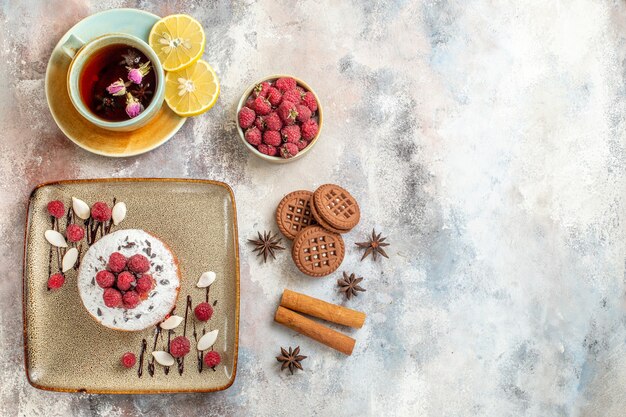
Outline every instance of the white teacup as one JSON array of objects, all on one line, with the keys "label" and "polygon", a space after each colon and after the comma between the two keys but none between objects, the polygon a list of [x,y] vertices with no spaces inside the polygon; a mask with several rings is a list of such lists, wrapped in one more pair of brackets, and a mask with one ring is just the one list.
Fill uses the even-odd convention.
[{"label": "white teacup", "polygon": [[[68,94],[76,110],[86,119],[95,125],[102,128],[115,131],[131,131],[146,125],[161,109],[164,99],[165,76],[160,62],[153,49],[145,42],[137,37],[122,33],[111,33],[96,38],[86,43],[72,34],[62,47],[64,51],[72,60],[68,69],[67,80]],[[80,92],[80,76],[85,65],[96,52],[107,46],[120,44],[127,45],[142,52],[151,62],[151,70],[155,71],[156,84],[152,99],[149,105],[136,117],[121,121],[112,121],[106,120],[93,113],[83,101]]]}]

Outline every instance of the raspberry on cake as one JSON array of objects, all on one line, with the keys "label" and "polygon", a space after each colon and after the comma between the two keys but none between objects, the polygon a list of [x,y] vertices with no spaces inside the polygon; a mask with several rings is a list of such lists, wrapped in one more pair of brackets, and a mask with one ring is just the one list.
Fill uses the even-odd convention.
[{"label": "raspberry on cake", "polygon": [[130,271],[137,273],[146,273],[150,268],[150,261],[144,256],[140,254],[135,254],[128,259],[127,266]]},{"label": "raspberry on cake", "polygon": [[135,283],[135,277],[131,272],[127,271],[122,271],[117,277],[117,282],[116,284],[117,288],[121,291],[128,291]]},{"label": "raspberry on cake", "polygon": [[[106,235],[92,245],[81,260],[77,281],[79,293],[85,307],[92,317],[103,325],[116,330],[129,331],[138,331],[160,323],[172,310],[176,304],[180,285],[180,274],[175,256],[161,240],[143,230],[135,229],[115,231]],[[144,254],[150,254],[149,260]],[[110,284],[106,289],[101,287]],[[112,282],[112,276],[116,282]]]},{"label": "raspberry on cake", "polygon": [[137,285],[136,283],[135,289],[140,295],[148,293],[153,287],[154,285],[154,280],[151,275],[147,274],[143,274],[137,281]]},{"label": "raspberry on cake", "polygon": [[122,299],[123,304],[124,308],[129,309],[133,309],[138,306],[141,301],[141,300],[137,292],[133,290],[129,290],[124,293]]},{"label": "raspberry on cake", "polygon": [[110,308],[119,307],[122,302],[122,296],[121,292],[113,288],[106,288],[103,293],[103,299],[105,306]]},{"label": "raspberry on cake", "polygon": [[127,261],[126,257],[122,254],[118,252],[114,252],[109,256],[108,267],[111,272],[118,273],[124,270],[126,266]]},{"label": "raspberry on cake", "polygon": [[96,283],[102,288],[108,288],[112,286],[115,282],[115,275],[109,271],[105,270],[104,270],[97,272],[95,279],[96,279]]}]

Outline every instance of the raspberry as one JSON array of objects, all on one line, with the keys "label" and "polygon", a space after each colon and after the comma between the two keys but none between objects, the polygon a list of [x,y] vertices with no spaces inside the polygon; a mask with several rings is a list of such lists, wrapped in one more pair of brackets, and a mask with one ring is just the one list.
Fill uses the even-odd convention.
[{"label": "raspberry", "polygon": [[202,302],[195,307],[194,312],[194,313],[196,317],[199,321],[207,321],[211,318],[213,313],[213,309],[211,305],[210,304],[206,302]]},{"label": "raspberry", "polygon": [[312,111],[305,105],[298,104],[297,106],[296,104],[296,110],[298,114],[297,117],[297,121],[301,122],[305,122],[306,120],[310,119]]},{"label": "raspberry", "polygon": [[139,294],[143,294],[147,293],[152,290],[152,289],[154,285],[154,280],[152,276],[148,274],[143,274],[137,281],[136,287],[135,288]]},{"label": "raspberry", "polygon": [[300,127],[296,125],[291,125],[293,126],[288,126],[283,128],[281,131],[281,135],[283,139],[284,142],[293,143],[293,144],[297,143],[300,139],[301,138],[301,134]]},{"label": "raspberry", "polygon": [[135,365],[136,361],[136,357],[135,354],[131,352],[127,352],[122,356],[121,361],[122,366],[126,368],[131,368]]},{"label": "raspberry", "polygon": [[102,288],[108,288],[112,286],[114,284],[115,280],[115,276],[110,272],[106,270],[102,270],[97,273],[95,279],[98,285]]},{"label": "raspberry", "polygon": [[299,150],[296,144],[287,142],[289,143],[282,144],[284,145],[280,148],[280,153],[283,158],[288,159],[296,155],[299,151]]},{"label": "raspberry", "polygon": [[119,273],[125,269],[127,260],[125,256],[118,252],[114,252],[109,256],[108,266],[109,270],[115,273]]},{"label": "raspberry", "polygon": [[221,357],[219,353],[215,351],[210,351],[205,354],[204,359],[204,363],[207,367],[212,368],[213,368],[221,363]]},{"label": "raspberry", "polygon": [[265,98],[268,94],[268,90],[269,90],[271,86],[269,82],[263,82],[259,84],[258,84],[254,87],[253,92],[254,97],[261,97]]},{"label": "raspberry", "polygon": [[110,207],[106,203],[102,202],[97,202],[92,205],[91,210],[91,215],[93,219],[97,221],[102,222],[108,221],[111,217],[112,212]]},{"label": "raspberry", "polygon": [[138,306],[141,301],[141,300],[137,292],[133,290],[130,290],[125,292],[122,298],[124,307],[128,309],[132,309]]},{"label": "raspberry", "polygon": [[263,143],[274,146],[280,146],[282,142],[281,134],[279,132],[275,131],[266,131],[263,135]]},{"label": "raspberry", "polygon": [[56,218],[60,218],[64,216],[65,212],[65,208],[64,203],[58,200],[53,200],[55,201],[50,201],[47,206],[47,210],[50,215]]},{"label": "raspberry", "polygon": [[129,258],[127,264],[130,271],[141,274],[146,273],[150,268],[150,263],[148,259],[144,256],[140,254],[135,254]]},{"label": "raspberry", "polygon": [[275,87],[281,91],[281,92],[285,92],[296,88],[297,84],[296,80],[290,77],[282,77],[284,78],[279,78],[275,83]]},{"label": "raspberry", "polygon": [[268,93],[267,97],[266,97],[272,106],[276,106],[281,103],[282,98],[282,94],[278,89],[274,87],[270,87],[268,91]]},{"label": "raspberry", "polygon": [[65,278],[61,273],[57,273],[50,276],[47,283],[48,289],[57,289],[61,288],[64,284],[65,280]]},{"label": "raspberry", "polygon": [[283,100],[277,109],[277,113],[285,125],[293,125],[297,117],[297,111],[294,103],[287,101]]},{"label": "raspberry", "polygon": [[112,308],[119,307],[122,303],[122,294],[117,290],[113,288],[105,288],[103,295],[103,299],[106,306]]},{"label": "raspberry", "polygon": [[258,116],[255,121],[253,125],[261,131],[263,131],[266,129],[265,116]]},{"label": "raspberry", "polygon": [[259,115],[266,115],[271,112],[271,105],[268,100],[263,97],[257,97],[254,101],[252,105],[253,105],[252,109]]},{"label": "raspberry", "polygon": [[250,127],[251,127],[255,120],[256,116],[255,112],[251,109],[247,107],[243,107],[240,111],[238,117],[239,124],[242,129],[246,129]]},{"label": "raspberry", "polygon": [[117,278],[117,283],[116,285],[118,289],[122,291],[126,291],[130,289],[133,285],[131,284],[135,283],[135,278],[133,274],[127,271],[124,271],[119,274]]},{"label": "raspberry", "polygon": [[258,146],[261,143],[262,137],[261,131],[256,127],[252,127],[245,132],[244,136],[247,142],[254,146]]},{"label": "raspberry", "polygon": [[246,100],[245,107],[252,109],[250,110],[254,110],[254,104],[253,106],[254,101],[254,97],[252,95]]},{"label": "raspberry", "polygon": [[184,356],[190,352],[190,343],[188,339],[184,336],[179,336],[171,340],[169,348],[170,353],[173,357],[178,358]]},{"label": "raspberry", "polygon": [[72,242],[77,242],[83,239],[85,232],[83,228],[82,227],[75,224],[71,224],[67,226],[66,231],[66,235],[69,241]]},{"label": "raspberry", "polygon": [[278,149],[274,146],[261,143],[263,144],[258,145],[258,151],[262,153],[269,156],[276,156],[278,152]]},{"label": "raspberry", "polygon": [[266,129],[268,130],[279,131],[283,126],[282,120],[280,118],[276,112],[271,112],[271,113],[266,116],[265,116],[264,120]]},{"label": "raspberry", "polygon": [[301,151],[308,146],[309,142],[301,138],[301,139],[296,142],[296,146],[298,147],[299,151]]},{"label": "raspberry", "polygon": [[309,119],[302,123],[301,128],[302,136],[305,140],[309,141],[313,139],[317,134],[319,128],[317,122],[313,119]]},{"label": "raspberry", "polygon": [[301,99],[301,95],[299,91],[294,88],[285,92],[284,93],[282,97],[283,101],[289,101],[293,103],[300,103]]},{"label": "raspberry", "polygon": [[300,103],[308,107],[311,111],[312,112],[316,112],[318,108],[317,100],[316,100],[314,95],[310,92],[306,92],[303,96]]}]

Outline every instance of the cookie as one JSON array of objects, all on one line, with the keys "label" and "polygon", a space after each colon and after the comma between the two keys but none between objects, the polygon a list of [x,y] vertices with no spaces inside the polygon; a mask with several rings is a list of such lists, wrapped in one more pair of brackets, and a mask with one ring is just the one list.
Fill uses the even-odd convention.
[{"label": "cookie", "polygon": [[319,226],[310,226],[300,232],[296,237],[293,244],[292,253],[293,260],[300,271],[312,277],[320,277],[328,275],[338,269],[344,259],[345,253],[345,246],[342,237],[338,234],[330,232]]},{"label": "cookie", "polygon": [[350,230],[338,229],[337,229],[328,224],[319,214],[316,208],[315,204],[312,199],[312,203],[310,207],[312,215],[317,223],[324,228],[330,231],[335,233],[342,234],[347,232]]},{"label": "cookie", "polygon": [[287,194],[280,202],[276,211],[276,219],[279,229],[288,239],[293,240],[300,231],[305,228],[316,223],[311,212],[312,198],[313,193],[305,190],[300,190]]},{"label": "cookie", "polygon": [[326,184],[319,187],[313,194],[313,199],[316,210],[319,216],[334,229],[348,231],[358,224],[360,217],[360,210],[358,204],[354,198],[348,191],[337,185],[333,184]]}]

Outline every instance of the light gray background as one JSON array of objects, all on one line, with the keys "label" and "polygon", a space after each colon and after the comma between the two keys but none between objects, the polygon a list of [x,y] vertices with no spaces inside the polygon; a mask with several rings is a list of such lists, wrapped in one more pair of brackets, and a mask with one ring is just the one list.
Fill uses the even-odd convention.
[{"label": "light gray background", "polygon": [[[0,16],[0,172],[2,215],[0,219],[0,414],[4,416],[310,415],[485,416],[623,416],[626,408],[625,302],[624,298],[625,120],[625,7],[622,1],[552,1],[500,2],[484,0],[364,2],[298,1],[219,2],[209,1],[3,1]],[[225,392],[205,395],[99,396],[48,393],[29,387],[23,369],[21,305],[22,241],[27,196],[34,185],[50,179],[149,176],[207,178],[226,181],[234,188],[239,212],[242,283],[239,371],[235,384]],[[117,161],[89,154],[70,143],[55,125],[45,104],[44,75],[50,51],[64,32],[84,16],[113,7],[139,7],[158,14],[189,13],[204,23],[208,45],[204,56],[221,77],[222,95],[212,112],[188,122],[169,143],[146,155]],[[364,275],[367,291],[349,304],[368,313],[367,326],[353,333],[358,340],[354,356],[345,357],[273,324],[272,317],[279,294],[286,287],[339,302],[334,285],[338,275],[312,280],[299,273],[284,252],[277,261],[262,266],[244,243],[257,230],[276,229],[271,215],[282,194],[299,188],[312,189],[325,182],[338,182],[353,192],[362,205],[362,222],[345,237],[349,248],[342,269]],[[308,157],[288,166],[271,166],[249,155],[236,137],[233,108],[243,90],[256,78],[276,72],[294,73],[313,85],[326,108],[323,136]],[[361,262],[354,244],[375,226],[389,236],[391,260]],[[280,372],[274,358],[280,345],[302,346],[305,371],[292,376]]]}]

